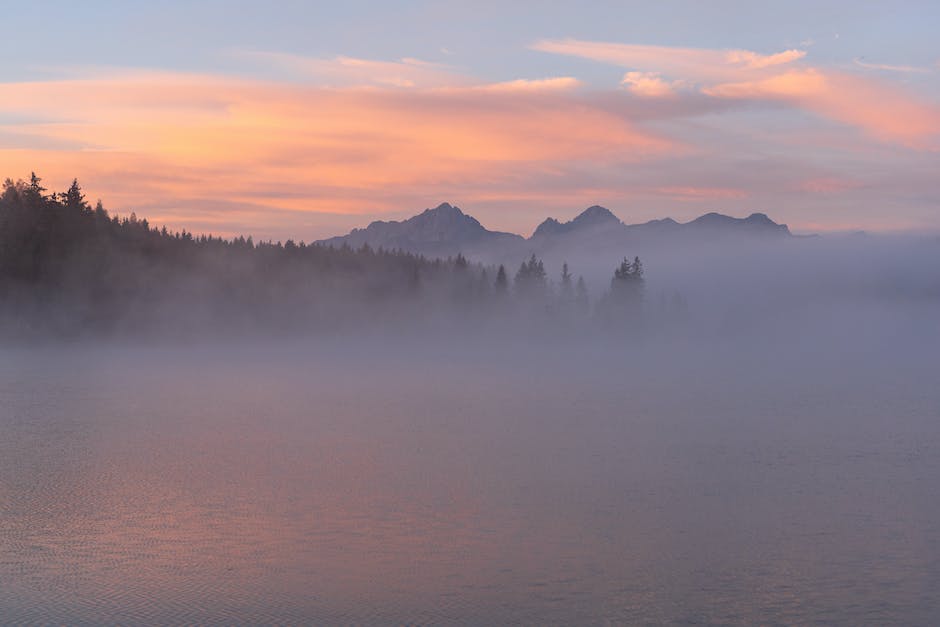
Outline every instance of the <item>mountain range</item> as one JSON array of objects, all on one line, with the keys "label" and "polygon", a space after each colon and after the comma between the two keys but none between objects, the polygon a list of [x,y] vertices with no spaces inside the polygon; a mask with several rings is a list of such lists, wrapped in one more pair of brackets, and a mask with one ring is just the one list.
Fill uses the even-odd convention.
[{"label": "mountain range", "polygon": [[538,225],[530,238],[515,234],[488,230],[477,220],[449,203],[443,203],[403,221],[374,221],[365,228],[352,230],[349,234],[322,240],[317,243],[337,247],[347,244],[356,249],[367,243],[372,248],[399,249],[431,256],[449,256],[461,253],[468,256],[491,259],[509,257],[563,247],[578,247],[605,245],[664,245],[694,241],[714,241],[729,238],[780,238],[792,236],[786,224],[777,224],[764,213],[753,213],[745,218],[737,218],[717,213],[708,213],[684,224],[668,218],[637,224],[625,224],[608,209],[596,205],[588,208],[567,223],[549,217]]}]

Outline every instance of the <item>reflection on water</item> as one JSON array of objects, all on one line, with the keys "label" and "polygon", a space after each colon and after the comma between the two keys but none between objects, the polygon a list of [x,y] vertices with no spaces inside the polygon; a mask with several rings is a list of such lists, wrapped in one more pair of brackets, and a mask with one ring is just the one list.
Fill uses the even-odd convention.
[{"label": "reflection on water", "polygon": [[0,608],[4,622],[98,623],[433,622],[508,623],[767,622],[932,623],[940,614],[940,392],[931,380],[938,364],[925,348],[918,358],[843,354],[807,362],[797,349],[748,357],[701,349],[663,356],[592,349],[532,352],[395,348],[353,350],[310,346],[300,348],[8,350],[0,353]]}]

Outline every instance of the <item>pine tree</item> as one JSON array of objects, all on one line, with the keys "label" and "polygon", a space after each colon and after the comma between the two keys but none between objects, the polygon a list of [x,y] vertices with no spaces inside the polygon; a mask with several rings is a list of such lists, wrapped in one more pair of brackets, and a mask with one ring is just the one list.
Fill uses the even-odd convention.
[{"label": "pine tree", "polygon": [[634,309],[641,305],[643,298],[644,280],[643,276],[644,268],[638,256],[631,262],[625,257],[619,267],[615,269],[614,275],[611,280],[610,299],[610,304],[617,309],[629,308]]},{"label": "pine tree", "polygon": [[579,276],[576,286],[576,303],[578,308],[582,313],[586,313],[589,307],[589,300],[588,291],[583,276]]},{"label": "pine tree", "polygon": [[508,281],[507,276],[504,265],[501,264],[498,269],[497,275],[494,286],[497,294],[504,294],[508,289]]},{"label": "pine tree", "polygon": [[528,261],[522,263],[514,278],[514,284],[516,291],[521,295],[530,296],[538,296],[544,294],[546,286],[546,275],[543,262],[535,257],[534,252]]},{"label": "pine tree", "polygon": [[563,263],[561,278],[561,290],[562,298],[566,301],[570,301],[573,295],[572,275],[570,274],[567,262]]},{"label": "pine tree", "polygon": [[34,173],[31,173],[30,182],[24,191],[24,197],[28,206],[33,209],[38,209],[44,204],[45,198],[44,193],[47,189],[41,186],[41,179]]},{"label": "pine tree", "polygon": [[77,179],[73,179],[73,181],[67,192],[60,195],[62,204],[68,209],[74,211],[84,213],[89,210],[84,196],[78,183]]}]

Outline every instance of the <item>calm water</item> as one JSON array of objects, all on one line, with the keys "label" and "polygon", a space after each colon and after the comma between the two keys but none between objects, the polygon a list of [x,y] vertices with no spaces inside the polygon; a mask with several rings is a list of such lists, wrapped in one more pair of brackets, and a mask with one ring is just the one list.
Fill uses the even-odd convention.
[{"label": "calm water", "polygon": [[406,342],[391,346],[304,345],[205,349],[165,348],[0,351],[0,616],[3,623],[699,623],[937,624],[940,617],[940,362],[931,343],[912,341],[902,346],[846,342],[827,350],[793,343],[736,350],[717,344],[673,351],[589,347],[532,350],[455,347],[417,350]]}]

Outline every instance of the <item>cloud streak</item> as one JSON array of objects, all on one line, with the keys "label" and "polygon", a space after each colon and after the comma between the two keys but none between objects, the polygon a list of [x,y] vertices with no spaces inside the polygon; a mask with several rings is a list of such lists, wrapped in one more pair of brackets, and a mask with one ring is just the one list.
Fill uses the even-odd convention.
[{"label": "cloud streak", "polygon": [[922,102],[896,88],[890,88],[880,83],[843,73],[827,72],[811,68],[803,70],[793,70],[760,80],[721,84],[704,89],[704,93],[716,97],[742,100],[775,101],[792,105],[836,121],[858,127],[883,140],[898,142],[913,148],[937,149],[936,139],[940,131],[940,107]]},{"label": "cloud streak", "polygon": [[682,88],[683,81],[665,81],[658,72],[627,72],[621,82],[622,86],[632,93],[639,96],[657,98],[674,96],[677,88]]},{"label": "cloud streak", "polygon": [[[322,59],[254,52],[253,62],[283,70],[276,80],[164,71],[76,69],[60,80],[0,83],[0,173],[15,176],[37,170],[55,188],[78,176],[91,195],[103,197],[111,208],[144,213],[160,224],[225,234],[243,232],[299,239],[328,236],[380,216],[398,217],[445,200],[459,203],[493,227],[527,233],[547,212],[573,215],[586,204],[607,203],[634,222],[669,215],[685,220],[705,211],[766,211],[794,225],[826,221],[806,212],[909,201],[930,208],[940,195],[936,182],[938,107],[887,80],[810,65],[803,51],[792,50],[763,54],[742,50],[708,50],[559,40],[538,43],[537,48],[611,64],[624,70],[622,82],[599,88],[571,75],[482,82],[449,66],[410,59],[386,62],[348,57]],[[786,117],[786,110],[806,111],[815,115]],[[865,188],[840,182],[866,180]]]},{"label": "cloud streak", "polygon": [[578,57],[623,67],[634,71],[657,72],[677,78],[686,78],[701,81],[715,81],[735,79],[745,73],[754,73],[792,63],[804,57],[806,53],[797,49],[767,55],[740,49],[721,50],[587,41],[572,39],[542,40],[531,45],[532,49],[543,52]]},{"label": "cloud streak", "polygon": [[[675,86],[680,85],[714,98],[789,105],[840,123],[854,126],[879,139],[919,149],[940,149],[940,106],[885,82],[805,64],[806,51],[794,50],[765,54],[744,50],[719,50],[610,43],[565,39],[539,41],[531,46],[535,50],[593,60],[630,69],[622,80],[625,88],[638,95],[648,97],[669,97],[675,94]],[[869,68],[913,73],[917,68],[866,64],[856,60],[856,64]]]},{"label": "cloud streak", "polygon": [[577,91],[578,81],[568,78],[414,89],[387,86],[334,88],[165,73],[78,80],[0,84],[0,116],[29,112],[45,121],[15,124],[17,147],[0,147],[0,169],[9,174],[35,169],[54,181],[76,176],[120,207],[139,207],[142,201],[167,207],[163,215],[178,215],[173,206],[182,201],[194,206],[202,199],[225,199],[239,207],[268,207],[280,211],[374,214],[423,206],[443,198],[498,197],[499,190],[525,189],[563,163],[606,165],[661,158],[685,150],[682,143],[642,128]]},{"label": "cloud streak", "polygon": [[237,50],[230,53],[234,58],[278,71],[289,77],[315,82],[322,86],[363,86],[367,85],[405,88],[468,84],[469,80],[447,65],[408,57],[393,61],[386,61],[353,57],[341,55],[330,58],[319,58],[272,51]]},{"label": "cloud streak", "polygon": [[867,62],[857,58],[853,60],[855,65],[867,69],[903,73],[927,73],[931,71],[929,68],[925,68],[903,65],[896,65]]}]

